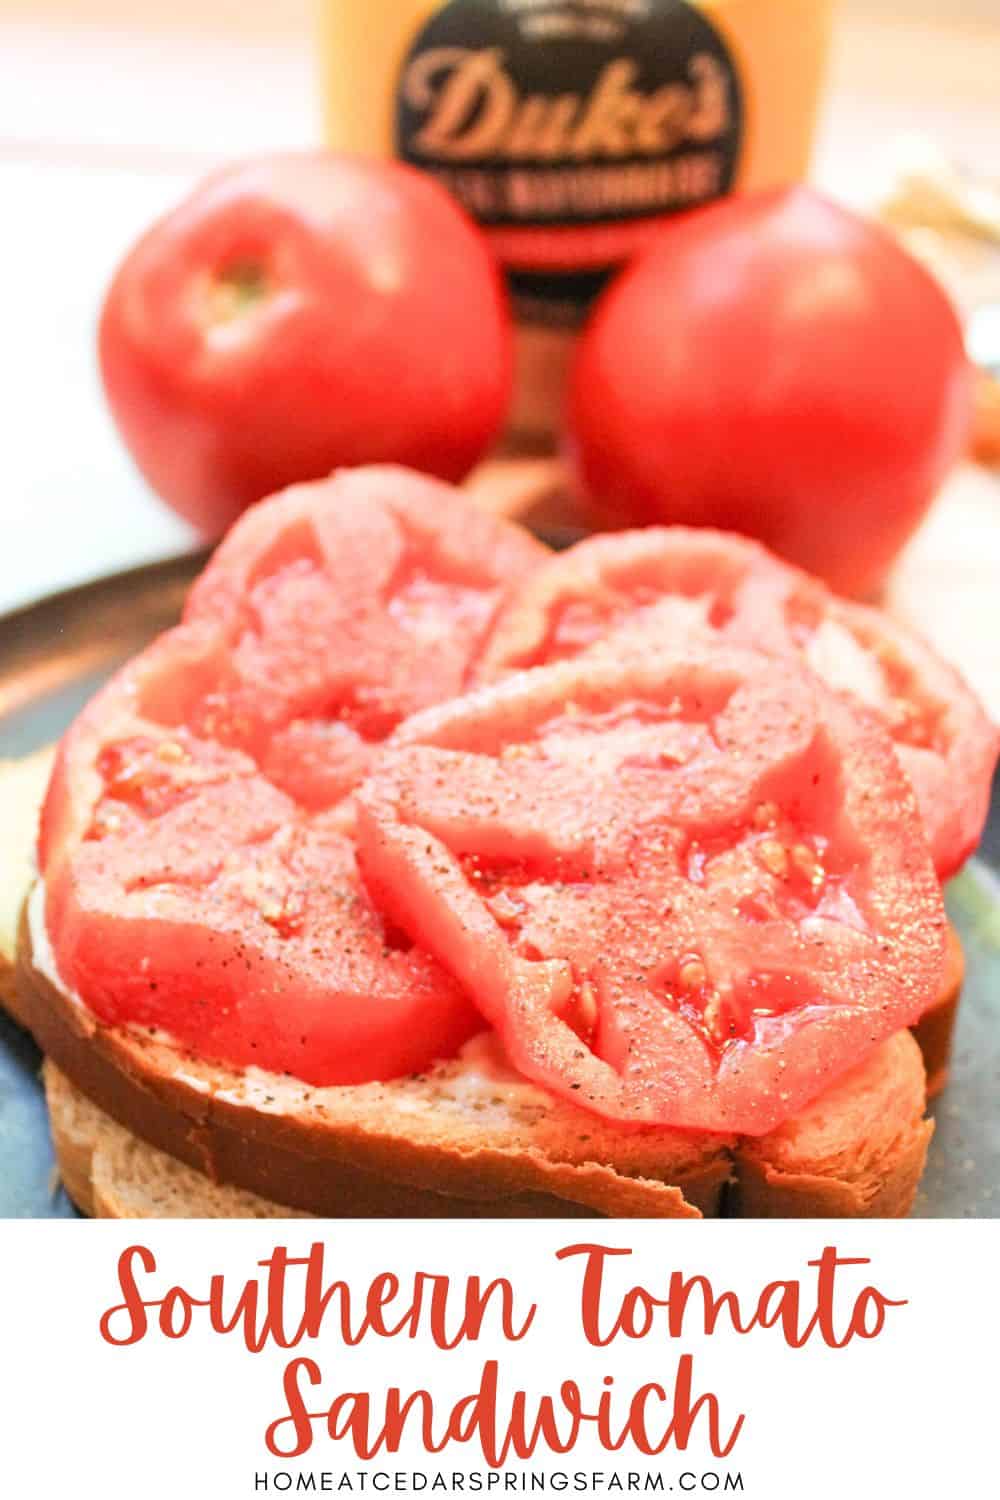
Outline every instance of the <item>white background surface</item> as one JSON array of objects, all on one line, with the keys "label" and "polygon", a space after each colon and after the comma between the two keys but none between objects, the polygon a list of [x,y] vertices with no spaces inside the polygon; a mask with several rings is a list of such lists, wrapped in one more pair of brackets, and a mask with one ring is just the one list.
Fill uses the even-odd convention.
[{"label": "white background surface", "polygon": [[[652,1380],[672,1388],[677,1359],[685,1351],[694,1355],[695,1390],[714,1390],[726,1420],[744,1412],[745,1426],[728,1460],[714,1460],[698,1438],[687,1452],[644,1462],[628,1449],[608,1456],[587,1440],[566,1457],[537,1455],[529,1469],[662,1469],[668,1486],[684,1471],[741,1471],[747,1500],[966,1500],[996,1495],[994,1356],[1000,1325],[993,1287],[1000,1223],[908,1224],[741,1223],[736,1257],[730,1223],[523,1223],[501,1235],[475,1223],[362,1223],[326,1226],[326,1280],[344,1276],[361,1297],[376,1272],[393,1269],[406,1287],[415,1270],[508,1277],[540,1313],[524,1342],[504,1345],[491,1322],[481,1340],[442,1354],[427,1338],[366,1339],[355,1349],[342,1347],[333,1323],[314,1344],[250,1355],[234,1336],[212,1335],[201,1311],[187,1337],[169,1342],[155,1332],[130,1348],[111,1348],[97,1336],[100,1315],[121,1300],[115,1267],[120,1250],[138,1241],[155,1249],[158,1271],[141,1282],[158,1298],[175,1282],[204,1297],[212,1273],[226,1274],[226,1307],[276,1243],[307,1251],[316,1227],[274,1223],[80,1224],[41,1236],[30,1224],[6,1225],[0,1303],[8,1384],[4,1404],[3,1493],[51,1497],[100,1492],[104,1500],[252,1497],[255,1473],[306,1469],[359,1472],[363,1467],[345,1444],[330,1444],[321,1429],[308,1456],[285,1463],[267,1456],[262,1433],[283,1412],[282,1373],[289,1357],[315,1358],[324,1376],[310,1405],[318,1411],[344,1390],[371,1390],[376,1411],[386,1386],[429,1387],[441,1409],[476,1387],[484,1360],[498,1357],[503,1388],[555,1393],[567,1377],[599,1395],[603,1376],[614,1375],[616,1395]],[[882,1336],[837,1351],[817,1341],[789,1350],[775,1329],[734,1336],[723,1319],[711,1340],[698,1333],[694,1316],[676,1341],[667,1337],[660,1321],[643,1341],[619,1340],[603,1351],[586,1345],[578,1326],[579,1262],[556,1262],[555,1248],[589,1239],[636,1250],[609,1279],[619,1293],[638,1280],[662,1297],[670,1270],[710,1275],[716,1293],[732,1288],[752,1306],[766,1282],[801,1278],[805,1305],[816,1275],[805,1264],[830,1243],[844,1255],[868,1255],[872,1266],[842,1271],[841,1319],[867,1282],[909,1305],[891,1310]],[[428,1456],[412,1441],[399,1455],[370,1461],[368,1470],[484,1470],[474,1446]]]},{"label": "white background surface", "polygon": [[[139,232],[221,158],[314,141],[319,134],[314,58],[304,0],[288,5],[189,3],[167,6],[0,1],[0,202],[4,207],[0,239],[0,393],[3,415],[3,546],[0,552],[0,610],[107,570],[161,556],[189,544],[191,533],[147,491],[118,442],[101,400],[94,364],[94,327],[102,293],[115,264]],[[845,12],[834,51],[829,98],[817,155],[817,178],[848,198],[861,198],[880,149],[898,129],[922,128],[966,160],[984,164],[1000,160],[1000,112],[996,104],[1000,29],[946,23],[902,26],[855,11]],[[161,30],[136,30],[135,15],[159,16]],[[94,12],[107,18],[103,28],[78,24]]]}]

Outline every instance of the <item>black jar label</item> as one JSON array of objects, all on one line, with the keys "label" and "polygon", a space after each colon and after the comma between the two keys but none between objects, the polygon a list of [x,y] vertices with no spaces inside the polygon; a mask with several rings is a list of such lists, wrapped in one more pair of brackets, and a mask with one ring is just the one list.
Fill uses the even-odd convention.
[{"label": "black jar label", "polygon": [[415,39],[400,71],[396,99],[396,150],[402,158],[435,174],[483,225],[534,228],[601,225],[648,219],[702,203],[730,190],[743,134],[740,79],[723,39],[703,13],[683,0],[452,0],[433,15]]}]

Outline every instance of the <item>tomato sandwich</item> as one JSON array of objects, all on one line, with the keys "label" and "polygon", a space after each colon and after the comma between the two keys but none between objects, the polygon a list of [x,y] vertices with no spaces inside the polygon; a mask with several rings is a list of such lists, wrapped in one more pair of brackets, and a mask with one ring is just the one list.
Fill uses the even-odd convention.
[{"label": "tomato sandwich", "polygon": [[245,513],[192,587],[181,621],[124,667],[87,706],[49,757],[0,771],[0,801],[41,808],[34,879],[12,861],[0,944],[17,979],[2,992],[46,1052],[46,1085],[60,1172],[79,1206],[101,1216],[490,1216],[905,1215],[913,1202],[931,1132],[925,1098],[943,1082],[962,959],[942,906],[941,886],[975,848],[986,814],[998,737],[967,685],[916,636],[733,535],[665,528],[591,538],[555,555],[519,527],[478,512],[457,490],[402,469],[366,468],[291,489]]}]

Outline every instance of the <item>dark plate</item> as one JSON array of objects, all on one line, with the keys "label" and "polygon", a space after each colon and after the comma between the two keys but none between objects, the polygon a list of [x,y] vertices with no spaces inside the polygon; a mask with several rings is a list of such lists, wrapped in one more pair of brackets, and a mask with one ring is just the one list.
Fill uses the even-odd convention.
[{"label": "dark plate", "polygon": [[[151,638],[176,620],[186,589],[204,560],[196,555],[134,570],[55,596],[0,619],[0,757],[18,756],[55,739],[110,672]],[[937,1127],[915,1213],[924,1217],[1000,1216],[1000,877],[1000,799],[995,788],[992,812],[981,854],[946,890],[948,910],[963,940],[968,968],[950,1086],[934,1107]],[[0,1016],[0,1217],[73,1217],[75,1210],[54,1180],[52,1152],[39,1076],[40,1055],[26,1035]]]}]

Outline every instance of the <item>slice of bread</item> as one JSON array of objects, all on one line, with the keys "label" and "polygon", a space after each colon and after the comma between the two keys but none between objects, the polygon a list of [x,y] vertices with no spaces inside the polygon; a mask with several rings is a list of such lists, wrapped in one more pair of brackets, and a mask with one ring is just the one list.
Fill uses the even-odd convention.
[{"label": "slice of bread", "polygon": [[18,1010],[17,990],[14,980],[14,957],[21,908],[35,873],[34,853],[39,814],[55,754],[54,747],[46,747],[26,757],[14,760],[0,760],[0,827],[4,833],[0,857],[0,1004],[16,1020],[23,1022]]},{"label": "slice of bread", "polygon": [[[752,1216],[891,1216],[909,1211],[932,1127],[924,1118],[925,1080],[920,1048],[901,1032],[782,1130],[754,1142],[666,1129],[623,1129],[554,1098],[510,1074],[489,1038],[478,1045],[474,1063],[443,1062],[423,1076],[348,1088],[312,1089],[288,1077],[240,1073],[190,1057],[161,1037],[102,1025],[35,971],[26,921],[21,924],[18,1013],[50,1056],[46,1078],[56,1152],[67,1190],[84,1212],[113,1217],[272,1217],[295,1211],[331,1216],[689,1216],[720,1213],[725,1205]],[[6,926],[0,929],[0,969],[8,995],[16,945],[8,914],[22,899],[37,808],[49,766],[40,754],[27,766],[0,771],[0,809],[16,800],[16,815],[5,826],[28,836],[8,843],[9,861],[0,871]],[[932,1014],[937,1042],[949,1029],[961,976],[961,956],[956,942],[948,991]]]},{"label": "slice of bread", "polygon": [[[899,1033],[860,1069],[856,1070],[790,1125],[763,1141],[741,1142],[733,1157],[735,1189],[727,1211],[747,1217],[902,1217],[908,1212],[921,1174],[933,1124],[923,1119],[923,1073],[918,1049],[907,1033]],[[229,1185],[221,1184],[143,1141],[115,1121],[76,1088],[49,1060],[43,1072],[57,1159],[65,1189],[84,1213],[101,1218],[262,1218],[310,1217],[303,1212]],[[461,1216],[479,1216],[488,1205],[456,1206]],[[386,1182],[388,1217],[398,1213],[391,1183]],[[567,1217],[573,1210],[565,1204],[559,1214]]]},{"label": "slice of bread", "polygon": [[909,1210],[921,1177],[933,1124],[924,1118],[925,1090],[919,1048],[909,1032],[898,1032],[864,1062],[827,1091],[807,1109],[761,1140],[743,1139],[736,1155],[738,1209],[743,1215],[757,1217],[903,1217]]},{"label": "slice of bread", "polygon": [[214,1184],[203,1174],[148,1145],[121,1126],[72,1085],[50,1060],[42,1068],[54,1147],[64,1188],[83,1213],[97,1218],[282,1218],[309,1217],[301,1212],[232,1187]]}]

